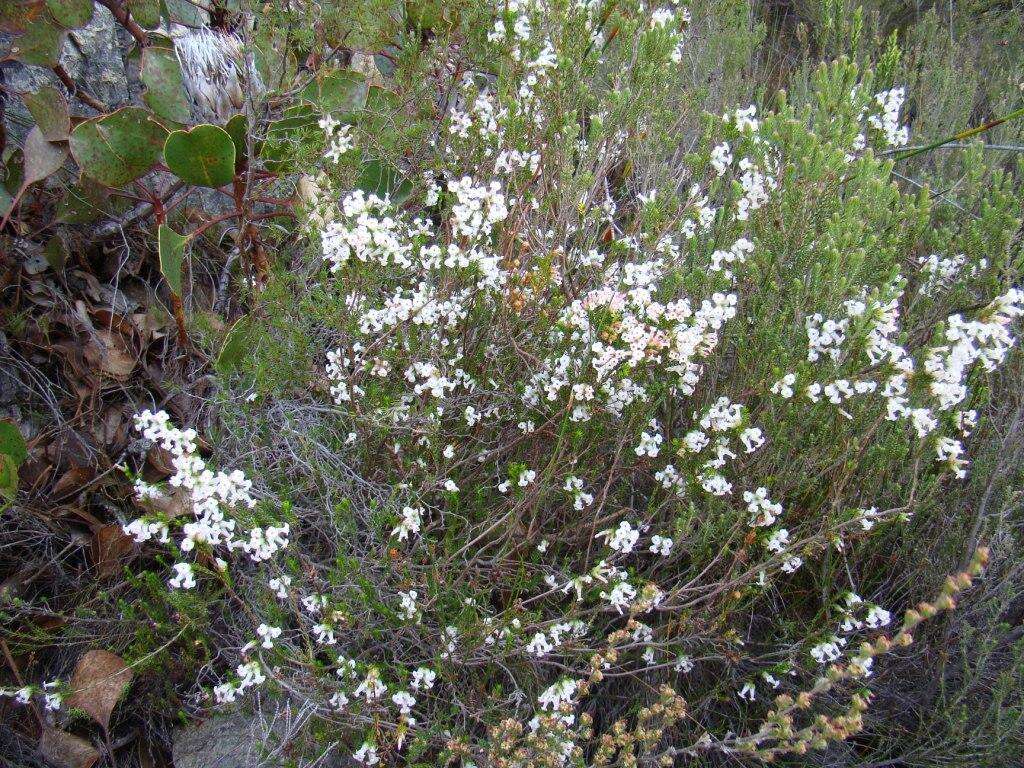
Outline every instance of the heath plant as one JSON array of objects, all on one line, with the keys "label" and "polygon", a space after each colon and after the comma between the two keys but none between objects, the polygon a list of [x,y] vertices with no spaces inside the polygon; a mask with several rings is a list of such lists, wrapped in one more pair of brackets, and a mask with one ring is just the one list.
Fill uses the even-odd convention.
[{"label": "heath plant", "polygon": [[[462,8],[454,26],[467,30],[457,64],[442,32],[419,40],[418,70],[450,72],[450,87],[429,119],[413,109],[389,129],[322,113],[323,153],[305,172],[300,229],[309,246],[289,269],[273,270],[258,297],[272,320],[250,324],[247,359],[225,378],[222,428],[204,438],[158,409],[139,413],[135,426],[172,467],[166,483],[135,482],[142,513],[123,527],[146,549],[174,556],[164,575],[170,600],[184,590],[197,596],[194,620],[216,622],[223,644],[200,671],[196,686],[202,707],[301,701],[311,760],[329,751],[364,765],[561,766],[667,766],[720,758],[771,761],[857,738],[870,714],[874,680],[937,613],[951,610],[988,561],[983,547],[948,577],[936,573],[891,598],[885,551],[913,536],[949,490],[972,474],[972,439],[991,399],[993,376],[1013,356],[1024,298],[1019,286],[1019,201],[1009,169],[993,172],[967,215],[939,218],[930,192],[901,184],[893,168],[913,139],[906,88],[889,65],[876,72],[843,58],[809,71],[799,101],[783,92],[711,111],[698,92],[680,92],[695,31],[707,24],[681,5],[512,0],[493,8]],[[408,147],[395,172],[372,191],[352,185],[352,170],[379,146]],[[37,689],[47,706],[60,707],[60,683]],[[698,120],[674,122],[682,103]]]}]

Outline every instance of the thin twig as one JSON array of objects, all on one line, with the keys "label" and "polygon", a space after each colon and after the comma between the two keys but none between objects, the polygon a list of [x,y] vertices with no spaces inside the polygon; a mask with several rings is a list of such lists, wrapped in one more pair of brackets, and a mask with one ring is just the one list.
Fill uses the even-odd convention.
[{"label": "thin twig", "polygon": [[[931,147],[934,149],[966,149],[979,146],[983,149],[999,151],[1024,152],[1024,145],[1004,144],[977,144],[966,142],[953,142]],[[882,156],[890,156],[906,151],[928,149],[927,145],[919,145],[915,146],[888,150],[878,153]]]},{"label": "thin twig", "polygon": [[954,142],[958,142],[987,131],[1002,124],[1019,118],[1024,117],[1024,106],[1001,117],[986,122],[978,126],[961,131],[944,139],[910,149],[901,149],[896,155],[896,159],[905,160],[925,152],[936,149]]},{"label": "thin twig", "polygon": [[76,83],[62,65],[58,63],[51,68],[69,92],[69,98],[77,98],[85,104],[102,113],[109,111],[105,104],[89,94]]},{"label": "thin twig", "polygon": [[[150,200],[137,205],[124,215],[107,221],[100,225],[94,230],[90,239],[93,244],[114,236],[127,227],[138,222],[152,214],[155,206]],[[184,182],[178,181],[171,186],[163,197],[164,202],[170,199],[185,186]],[[167,204],[166,209],[172,206]]]}]

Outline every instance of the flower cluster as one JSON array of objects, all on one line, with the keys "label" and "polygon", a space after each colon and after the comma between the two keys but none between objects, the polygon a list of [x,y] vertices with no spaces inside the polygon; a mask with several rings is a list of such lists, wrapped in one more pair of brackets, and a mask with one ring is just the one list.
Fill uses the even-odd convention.
[{"label": "flower cluster", "polygon": [[[877,654],[862,647],[891,625],[898,601],[850,567],[842,580],[877,602],[836,592],[831,553],[856,561],[880,533],[900,524],[970,467],[972,433],[985,410],[974,379],[1009,359],[1024,298],[985,257],[926,257],[908,281],[901,274],[919,252],[961,253],[938,232],[924,251],[888,233],[913,231],[887,164],[864,151],[852,165],[845,156],[854,130],[903,147],[902,88],[885,91],[859,116],[869,92],[830,87],[847,109],[845,122],[783,104],[776,113],[750,105],[706,118],[707,134],[686,153],[643,122],[632,82],[656,94],[684,55],[690,14],[674,6],[610,18],[604,4],[583,0],[563,6],[512,0],[494,11],[486,49],[498,64],[492,72],[467,71],[457,53],[425,42],[423,54],[449,82],[430,119],[429,143],[405,159],[409,193],[399,199],[349,188],[339,168],[326,168],[306,223],[314,253],[304,271],[325,311],[293,320],[314,340],[313,385],[280,401],[314,425],[297,436],[285,468],[268,466],[257,490],[242,471],[215,472],[199,454],[198,434],[172,426],[166,412],[139,414],[137,428],[171,458],[167,486],[136,482],[139,503],[156,511],[124,526],[137,541],[195,553],[165,574],[168,587],[206,596],[212,582],[245,604],[235,649],[218,654],[214,702],[231,703],[257,686],[306,697],[356,762],[369,766],[423,760],[471,765],[573,765],[614,745],[625,763],[665,764],[718,747],[729,756],[793,729],[781,703],[747,737],[735,734],[729,716],[748,720],[801,687],[869,677]],[[677,752],[651,723],[678,708],[675,686],[716,696],[705,733]],[[597,735],[587,704],[606,681],[639,703],[626,718]],[[362,133],[323,118],[329,160],[360,147]],[[300,511],[267,524],[278,471],[299,498]],[[659,174],[628,171],[647,151],[658,158]],[[947,297],[970,290],[978,301],[955,308]],[[191,515],[160,514],[172,498]],[[582,73],[603,79],[601,88],[581,87]]]},{"label": "flower cluster", "polygon": [[[169,415],[163,411],[153,412],[146,410],[135,417],[136,428],[146,440],[151,441],[168,453],[174,472],[168,481],[170,488],[190,506],[195,519],[181,524],[182,539],[177,543],[182,552],[190,552],[198,545],[230,551],[240,549],[246,552],[253,561],[269,560],[288,545],[289,523],[278,526],[252,527],[245,536],[232,513],[236,510],[254,509],[257,503],[251,494],[252,484],[240,470],[230,472],[212,471],[198,454],[196,432],[191,429],[181,430],[171,424]],[[158,534],[158,541],[167,542],[171,523],[178,524],[177,520],[140,518],[124,525],[124,531],[141,543]],[[171,582],[172,586],[188,589],[195,586],[192,566],[186,562],[175,565],[176,576]],[[144,502],[162,499],[166,493],[138,479],[136,486],[138,498]]]}]

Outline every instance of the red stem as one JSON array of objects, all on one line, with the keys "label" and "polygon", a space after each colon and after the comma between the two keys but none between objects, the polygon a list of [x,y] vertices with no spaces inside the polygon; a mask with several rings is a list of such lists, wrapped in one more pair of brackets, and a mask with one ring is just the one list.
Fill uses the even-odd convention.
[{"label": "red stem", "polygon": [[122,3],[117,0],[97,0],[98,3],[108,9],[116,20],[133,36],[138,43],[140,47],[147,47],[150,43],[148,35],[130,15],[129,11]]}]

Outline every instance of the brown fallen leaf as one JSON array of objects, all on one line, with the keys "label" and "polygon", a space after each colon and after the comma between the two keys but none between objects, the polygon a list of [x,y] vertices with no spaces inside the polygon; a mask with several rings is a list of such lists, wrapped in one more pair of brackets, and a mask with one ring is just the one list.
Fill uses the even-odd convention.
[{"label": "brown fallen leaf", "polygon": [[133,673],[121,658],[114,654],[104,650],[92,650],[85,653],[79,660],[71,680],[72,693],[67,700],[69,706],[82,709],[94,719],[104,730],[108,730],[111,714],[117,702],[132,679]]},{"label": "brown fallen leaf", "polygon": [[82,467],[71,467],[57,480],[50,494],[56,499],[62,499],[79,494],[86,484],[94,478],[95,474],[93,470]]},{"label": "brown fallen leaf", "polygon": [[107,524],[95,530],[92,543],[92,555],[98,577],[102,580],[108,579],[120,573],[125,556],[133,550],[133,538],[125,534],[120,524]]},{"label": "brown fallen leaf", "polygon": [[35,125],[27,135],[23,149],[24,159],[24,173],[23,188],[42,180],[59,170],[68,156],[67,143],[55,143],[47,141],[39,127]]},{"label": "brown fallen leaf", "polygon": [[121,445],[126,439],[129,427],[126,425],[127,419],[121,406],[110,406],[105,409],[100,417],[93,422],[92,435],[99,445],[106,449],[107,454],[118,453]]},{"label": "brown fallen leaf", "polygon": [[185,514],[191,511],[190,497],[185,489],[180,488],[169,488],[161,495],[147,499],[144,504],[148,508],[156,511],[172,519]]},{"label": "brown fallen leaf", "polygon": [[97,350],[98,356],[94,358],[94,363],[106,374],[116,379],[127,379],[135,367],[137,360],[120,334],[104,329],[98,329],[96,335],[101,344],[86,348],[86,356],[88,360],[93,349]]},{"label": "brown fallen leaf", "polygon": [[90,743],[76,736],[55,728],[45,728],[42,734],[39,745],[39,751],[42,758],[54,768],[90,768],[98,761],[100,754]]}]

